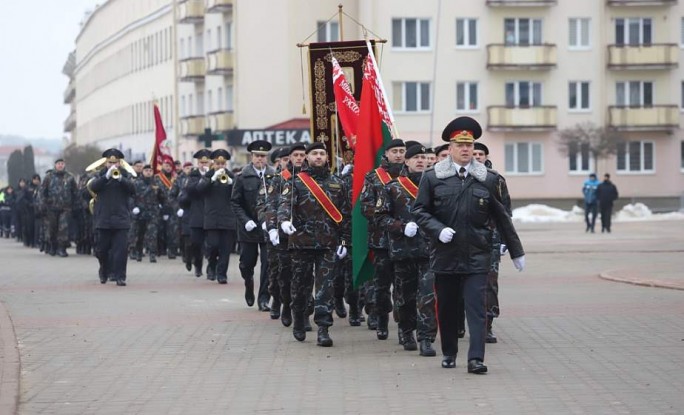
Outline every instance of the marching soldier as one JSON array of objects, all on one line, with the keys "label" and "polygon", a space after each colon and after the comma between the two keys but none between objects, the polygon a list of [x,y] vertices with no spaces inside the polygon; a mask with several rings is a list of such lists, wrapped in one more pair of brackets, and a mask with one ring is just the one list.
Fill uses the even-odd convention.
[{"label": "marching soldier", "polygon": [[235,241],[236,234],[235,229],[236,219],[231,206],[231,196],[233,189],[234,178],[233,174],[226,166],[227,162],[231,156],[229,152],[220,148],[212,152],[213,168],[206,173],[199,181],[196,190],[204,196],[204,227],[208,252],[208,275],[214,275],[219,284],[227,284],[227,271],[229,264],[230,248]]},{"label": "marching soldier", "polygon": [[[197,161],[197,167],[192,170],[189,174],[188,181],[185,187],[190,205],[189,212],[183,212],[183,216],[189,216],[190,238],[189,255],[189,259],[194,267],[195,276],[199,278],[202,274],[204,251],[205,236],[204,225],[204,196],[197,187],[201,178],[210,171],[211,155],[211,151],[207,149],[203,149],[196,152],[193,156]],[[208,266],[207,271],[208,279],[215,280],[214,269]],[[236,228],[233,226],[233,233]]]},{"label": "marching soldier", "polygon": [[97,234],[95,251],[100,265],[99,273],[100,283],[105,284],[108,278],[115,281],[118,286],[126,286],[127,235],[130,224],[130,217],[128,201],[135,193],[135,187],[127,171],[120,167],[124,157],[123,153],[116,149],[108,149],[101,155],[106,159],[104,168],[90,183],[88,187],[96,196],[94,212],[94,227]]},{"label": "marching soldier", "polygon": [[454,368],[458,349],[458,313],[460,298],[464,299],[470,338],[468,357],[468,373],[482,374],[488,372],[484,363],[485,341],[485,320],[486,304],[485,295],[487,275],[491,266],[491,221],[495,222],[511,252],[515,267],[521,271],[524,267],[524,252],[516,231],[503,203],[499,185],[499,175],[473,159],[473,143],[482,133],[480,125],[471,117],[459,117],[451,122],[443,131],[442,138],[450,143],[450,157],[437,163],[433,169],[425,172],[421,180],[413,211],[417,224],[432,239],[430,265],[435,274],[435,292],[437,300],[437,314],[443,354],[442,368]]},{"label": "marching soldier", "polygon": [[278,212],[278,220],[283,231],[290,236],[288,243],[292,260],[292,287],[293,336],[299,341],[304,341],[306,336],[305,325],[306,320],[307,302],[315,285],[314,320],[318,327],[317,346],[332,347],[333,342],[329,335],[329,327],[332,326],[334,263],[337,258],[342,259],[347,255],[347,243],[350,239],[348,223],[350,211],[346,186],[340,178],[330,173],[327,163],[327,153],[324,143],[316,142],[306,147],[306,163],[299,174],[284,186],[281,195],[281,202]]},{"label": "marching soldier", "polygon": [[42,184],[42,192],[43,200],[45,204],[48,224],[48,231],[46,237],[49,244],[49,253],[52,257],[56,254],[61,257],[67,257],[66,247],[69,245],[69,218],[74,207],[78,203],[77,185],[73,175],[65,170],[65,163],[63,159],[57,159],[54,164],[54,169],[45,178]]},{"label": "marching soldier", "polygon": [[137,232],[134,236],[134,243],[130,248],[135,254],[135,258],[139,263],[142,259],[143,246],[149,253],[149,262],[156,263],[159,220],[161,211],[159,207],[166,202],[164,194],[154,179],[154,173],[151,165],[144,165],[141,179],[134,182],[135,186],[135,190],[134,207],[132,208],[133,220],[136,224],[135,228]]},{"label": "marching soldier", "polygon": [[258,198],[265,198],[267,186],[264,184],[275,174],[274,169],[267,165],[267,155],[272,146],[268,141],[258,140],[249,144],[247,149],[251,154],[251,162],[242,169],[235,182],[233,190],[232,201],[233,209],[238,220],[238,240],[241,248],[239,268],[245,284],[245,298],[247,305],[251,307],[254,303],[254,270],[258,258],[261,264],[260,283],[258,297],[258,307],[260,311],[269,311],[268,274],[268,262],[266,256],[266,241],[264,232],[261,226],[257,224],[258,216],[256,207]]},{"label": "marching soldier", "polygon": [[386,340],[388,336],[389,313],[393,311],[390,288],[394,277],[394,270],[388,254],[388,242],[386,232],[377,224],[375,210],[379,201],[378,197],[383,192],[384,186],[397,177],[403,168],[406,149],[404,142],[399,139],[394,139],[386,147],[384,157],[380,167],[366,174],[360,197],[362,213],[369,221],[369,248],[373,251],[375,272],[374,283],[374,295],[366,295],[366,304],[368,308],[368,300],[374,298],[374,310],[368,312],[368,326],[370,330],[376,325],[376,335],[379,340]]},{"label": "marching soldier", "polygon": [[190,209],[191,203],[187,193],[187,186],[192,168],[192,163],[186,161],[182,166],[182,170],[174,184],[172,195],[177,198],[179,208],[176,212],[176,215],[179,219],[180,242],[179,246],[182,259],[188,271],[192,271],[192,261],[190,257],[190,238],[191,234],[190,227],[190,215],[184,215],[186,209]]},{"label": "marching soldier", "polygon": [[[379,225],[386,230],[389,236],[388,253],[394,265],[396,298],[395,307],[397,309],[399,329],[402,335],[404,349],[409,351],[418,349],[413,331],[417,328],[421,356],[435,356],[436,354],[432,346],[437,334],[433,286],[434,276],[429,270],[428,257],[428,244],[425,236],[412,217],[411,210],[418,191],[418,185],[428,160],[426,148],[419,144],[408,148],[406,152],[406,170],[394,180],[387,184],[379,198],[382,202],[376,210]],[[419,301],[418,308],[416,302],[418,296]]]},{"label": "marching soldier", "polygon": [[178,207],[177,199],[171,197],[171,192],[174,183],[177,177],[175,171],[174,165],[170,157],[164,157],[162,164],[162,171],[157,174],[155,178],[158,187],[163,190],[166,203],[162,208],[161,216],[162,216],[160,239],[163,240],[163,246],[161,254],[164,254],[164,247],[169,259],[175,259],[178,249],[178,218],[176,214]]},{"label": "marching soldier", "polygon": [[448,157],[449,155],[449,144],[443,144],[443,145],[435,147],[434,151],[436,155],[436,162],[438,162]]}]

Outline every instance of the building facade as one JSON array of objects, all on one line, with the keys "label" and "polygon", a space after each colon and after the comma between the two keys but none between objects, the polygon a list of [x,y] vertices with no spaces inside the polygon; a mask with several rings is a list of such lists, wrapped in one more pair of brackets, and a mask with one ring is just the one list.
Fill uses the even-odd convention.
[{"label": "building facade", "polygon": [[[677,204],[684,189],[684,136],[680,128],[684,99],[684,76],[681,49],[684,45],[684,6],[675,0],[481,0],[473,1],[343,0],[344,11],[388,42],[377,46],[377,57],[401,137],[437,146],[443,125],[456,116],[469,115],[479,120],[485,131],[482,140],[489,146],[494,167],[506,176],[513,197],[521,203],[533,200],[570,204],[581,198],[582,183],[590,172],[610,173],[624,198],[664,206]],[[77,38],[75,80],[75,131],[78,142],[114,146],[149,155],[153,133],[151,103],[157,98],[178,158],[186,160],[206,142],[199,141],[206,129],[228,135],[231,131],[260,130],[308,116],[309,106],[305,51],[295,46],[299,43],[338,40],[341,27],[345,40],[362,39],[364,30],[346,17],[341,23],[336,16],[338,1],[281,0],[149,0],[109,0],[91,15]],[[620,137],[615,154],[594,161],[587,146],[562,147],[558,132],[588,123]],[[211,142],[213,147],[229,147],[238,165],[248,158],[237,142]]]}]

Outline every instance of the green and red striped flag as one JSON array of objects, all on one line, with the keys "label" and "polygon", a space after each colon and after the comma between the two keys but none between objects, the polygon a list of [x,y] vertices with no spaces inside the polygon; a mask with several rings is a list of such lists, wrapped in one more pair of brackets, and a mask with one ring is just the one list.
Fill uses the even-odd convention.
[{"label": "green and red striped flag", "polygon": [[368,222],[361,212],[361,204],[357,202],[364,183],[365,175],[380,165],[383,147],[392,140],[393,118],[370,43],[366,41],[369,52],[365,65],[362,84],[358,130],[354,156],[354,161],[352,197],[352,258],[353,280],[355,288],[372,278],[373,269],[368,250]]}]

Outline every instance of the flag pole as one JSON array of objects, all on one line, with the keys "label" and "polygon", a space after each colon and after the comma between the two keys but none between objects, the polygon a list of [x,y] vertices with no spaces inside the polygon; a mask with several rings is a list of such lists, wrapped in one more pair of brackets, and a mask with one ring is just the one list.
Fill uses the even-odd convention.
[{"label": "flag pole", "polygon": [[387,110],[390,120],[392,124],[392,130],[394,133],[394,137],[399,137],[399,133],[397,129],[395,121],[384,86],[376,60],[369,40],[366,37],[365,41],[368,49],[368,55],[377,71],[376,71],[379,84],[383,99],[387,104]]},{"label": "flag pole", "polygon": [[339,30],[339,40],[342,41],[344,40],[343,23],[343,13],[342,8],[343,10],[343,6],[340,2],[340,4],[338,4],[338,14],[339,26],[338,24]]}]

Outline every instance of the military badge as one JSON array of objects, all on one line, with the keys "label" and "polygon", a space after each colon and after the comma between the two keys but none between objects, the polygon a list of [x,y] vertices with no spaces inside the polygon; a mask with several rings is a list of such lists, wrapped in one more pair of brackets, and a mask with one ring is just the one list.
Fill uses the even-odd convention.
[{"label": "military badge", "polygon": [[282,195],[287,195],[289,192],[289,188],[287,187],[285,187],[282,192]]},{"label": "military badge", "polygon": [[272,185],[270,186],[269,186],[268,190],[268,194],[271,194],[273,192],[274,188]]},{"label": "military badge", "polygon": [[378,208],[382,206],[382,199],[378,198],[376,205],[376,208]]},{"label": "military badge", "polygon": [[484,205],[484,201],[481,197],[479,200],[479,205],[482,206]]}]

